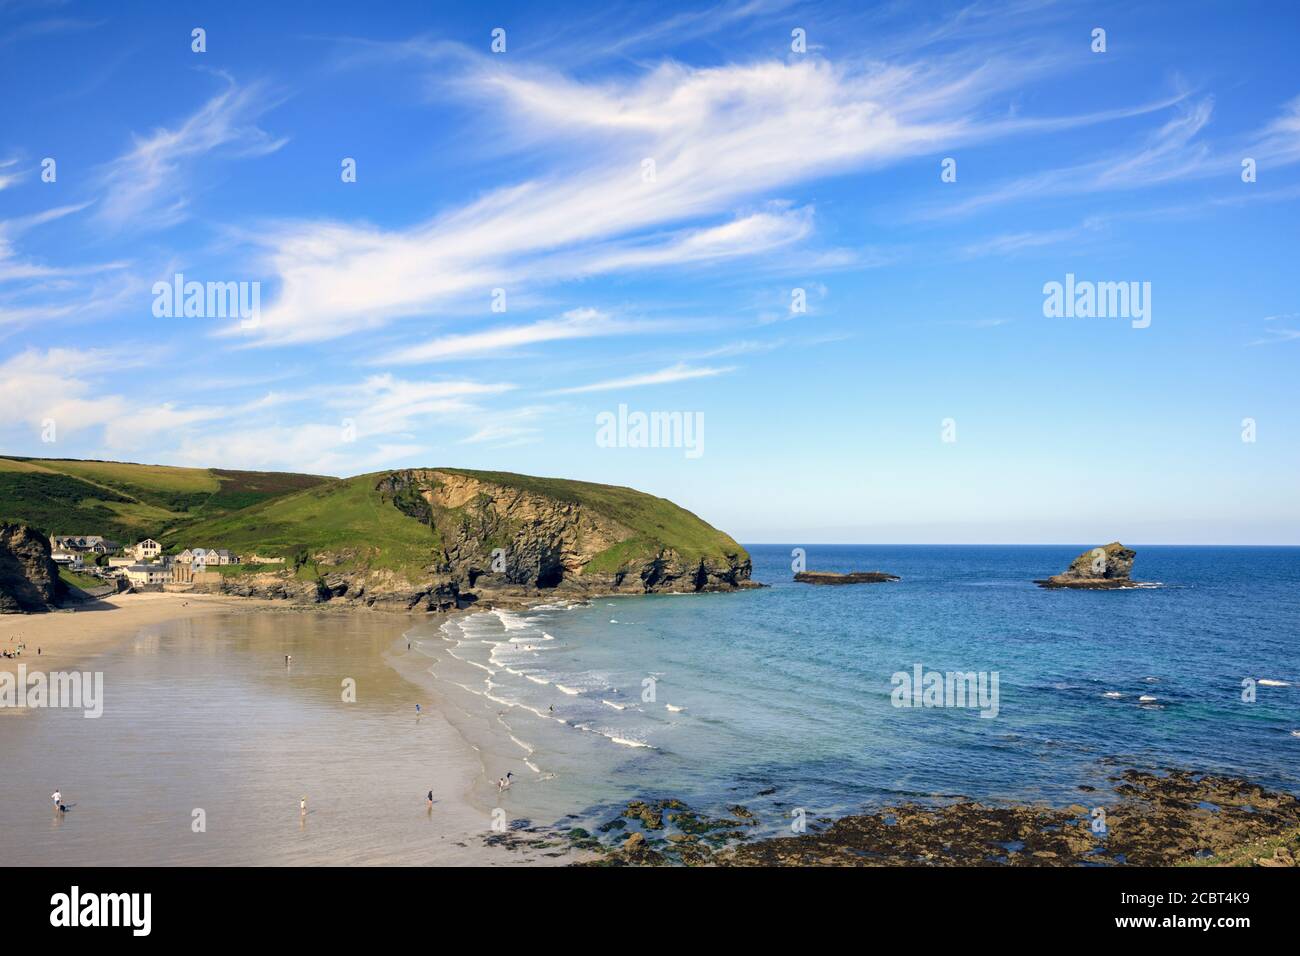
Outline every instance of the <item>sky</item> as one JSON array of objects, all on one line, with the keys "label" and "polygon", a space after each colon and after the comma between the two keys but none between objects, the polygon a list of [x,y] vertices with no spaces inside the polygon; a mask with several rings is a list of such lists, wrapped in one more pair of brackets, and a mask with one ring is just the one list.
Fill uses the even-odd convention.
[{"label": "sky", "polygon": [[[612,3],[88,3],[0,0],[0,453],[347,475],[410,466],[483,468],[627,485],[676,501],[744,542],[1300,544],[1300,300],[1295,262],[1300,234],[1300,6],[1293,3],[848,2]],[[1050,314],[1050,288],[1122,282],[1132,301],[1100,298],[1102,315]],[[677,413],[692,426],[673,447],[639,447],[637,430],[605,427],[620,411],[634,427],[637,414]],[[209,288],[243,291],[245,315],[226,315]],[[200,288],[188,311],[168,294],[179,274]]]}]

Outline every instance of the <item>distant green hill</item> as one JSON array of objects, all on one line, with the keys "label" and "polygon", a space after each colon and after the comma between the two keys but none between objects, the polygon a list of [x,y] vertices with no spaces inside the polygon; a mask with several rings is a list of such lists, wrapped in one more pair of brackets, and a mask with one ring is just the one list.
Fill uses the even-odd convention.
[{"label": "distant green hill", "polygon": [[331,480],[325,477],[300,474],[172,467],[118,462],[0,457],[0,520],[15,520],[38,527],[50,534],[99,534],[125,542],[155,536],[198,519],[221,515]]}]

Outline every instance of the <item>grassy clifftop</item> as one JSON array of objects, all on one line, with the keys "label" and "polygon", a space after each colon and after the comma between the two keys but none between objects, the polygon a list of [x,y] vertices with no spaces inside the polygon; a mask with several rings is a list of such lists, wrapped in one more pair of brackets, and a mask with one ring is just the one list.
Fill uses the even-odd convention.
[{"label": "grassy clifftop", "polygon": [[[433,563],[445,543],[440,528],[456,523],[475,502],[459,508],[439,508],[436,520],[422,520],[380,487],[392,475],[427,474],[427,470],[405,472],[380,472],[329,482],[229,514],[184,525],[161,539],[164,544],[207,541],[237,550],[257,549],[264,555],[292,557],[302,553],[330,552],[345,556],[345,564],[412,572]],[[587,566],[590,571],[611,571],[626,560],[670,548],[686,559],[723,559],[746,552],[733,539],[672,502],[630,488],[563,479],[534,477],[510,473],[448,468],[432,472],[471,478],[498,491],[518,491],[562,505],[574,505],[618,524],[632,533],[595,556]]]},{"label": "grassy clifftop", "polygon": [[0,519],[21,521],[53,534],[99,534],[125,541],[163,534],[166,529],[181,526],[198,519],[221,515],[331,480],[318,476],[284,473],[188,468],[105,461],[0,457]]},{"label": "grassy clifftop", "polygon": [[346,563],[375,569],[414,570],[432,563],[439,542],[431,529],[384,501],[376,488],[383,473],[331,481],[227,514],[193,522],[169,531],[159,541],[166,547],[184,545],[222,547],[243,553],[256,550],[260,555],[289,557],[327,552],[346,557]]}]

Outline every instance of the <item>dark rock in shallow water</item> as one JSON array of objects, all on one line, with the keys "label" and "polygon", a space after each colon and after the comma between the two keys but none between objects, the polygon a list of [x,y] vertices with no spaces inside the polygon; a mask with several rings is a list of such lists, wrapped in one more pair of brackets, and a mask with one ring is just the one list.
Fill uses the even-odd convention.
[{"label": "dark rock in shallow water", "polygon": [[853,572],[845,574],[829,572],[805,571],[794,574],[794,580],[801,583],[820,584],[838,584],[879,583],[901,580],[898,576],[878,571],[862,572]]},{"label": "dark rock in shallow water", "polygon": [[[728,848],[710,859],[711,866],[864,866],[879,865],[980,866],[984,865],[1047,866],[1107,865],[1172,866],[1211,856],[1215,863],[1273,866],[1294,865],[1300,842],[1300,800],[1291,794],[1270,791],[1244,780],[1179,771],[1160,774],[1129,769],[1118,776],[1113,795],[1092,808],[1080,804],[1061,809],[1030,805],[995,806],[965,800],[942,807],[908,804],[879,812],[844,817],[822,832],[767,839]],[[1206,813],[1200,805],[1209,802],[1221,809]]]},{"label": "dark rock in shallow water", "polygon": [[1105,546],[1091,549],[1079,555],[1063,573],[1033,582],[1043,588],[1116,589],[1132,587],[1136,584],[1130,577],[1136,553],[1116,541]]}]

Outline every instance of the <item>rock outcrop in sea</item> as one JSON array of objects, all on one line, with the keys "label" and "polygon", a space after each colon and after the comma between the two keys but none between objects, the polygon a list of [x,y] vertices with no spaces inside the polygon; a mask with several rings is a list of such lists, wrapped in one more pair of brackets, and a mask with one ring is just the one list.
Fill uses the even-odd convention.
[{"label": "rock outcrop in sea", "polygon": [[52,559],[50,542],[45,534],[29,526],[15,523],[0,523],[0,613],[28,613],[48,610],[56,603],[62,587],[57,566]]},{"label": "rock outcrop in sea", "polygon": [[796,582],[824,585],[891,582],[902,580],[899,576],[877,571],[841,573],[809,571],[795,573],[794,578]]},{"label": "rock outcrop in sea", "polygon": [[1117,542],[1112,542],[1104,546],[1091,549],[1079,555],[1063,573],[1033,582],[1044,588],[1104,589],[1113,589],[1131,587],[1136,583],[1130,578],[1136,552]]}]

